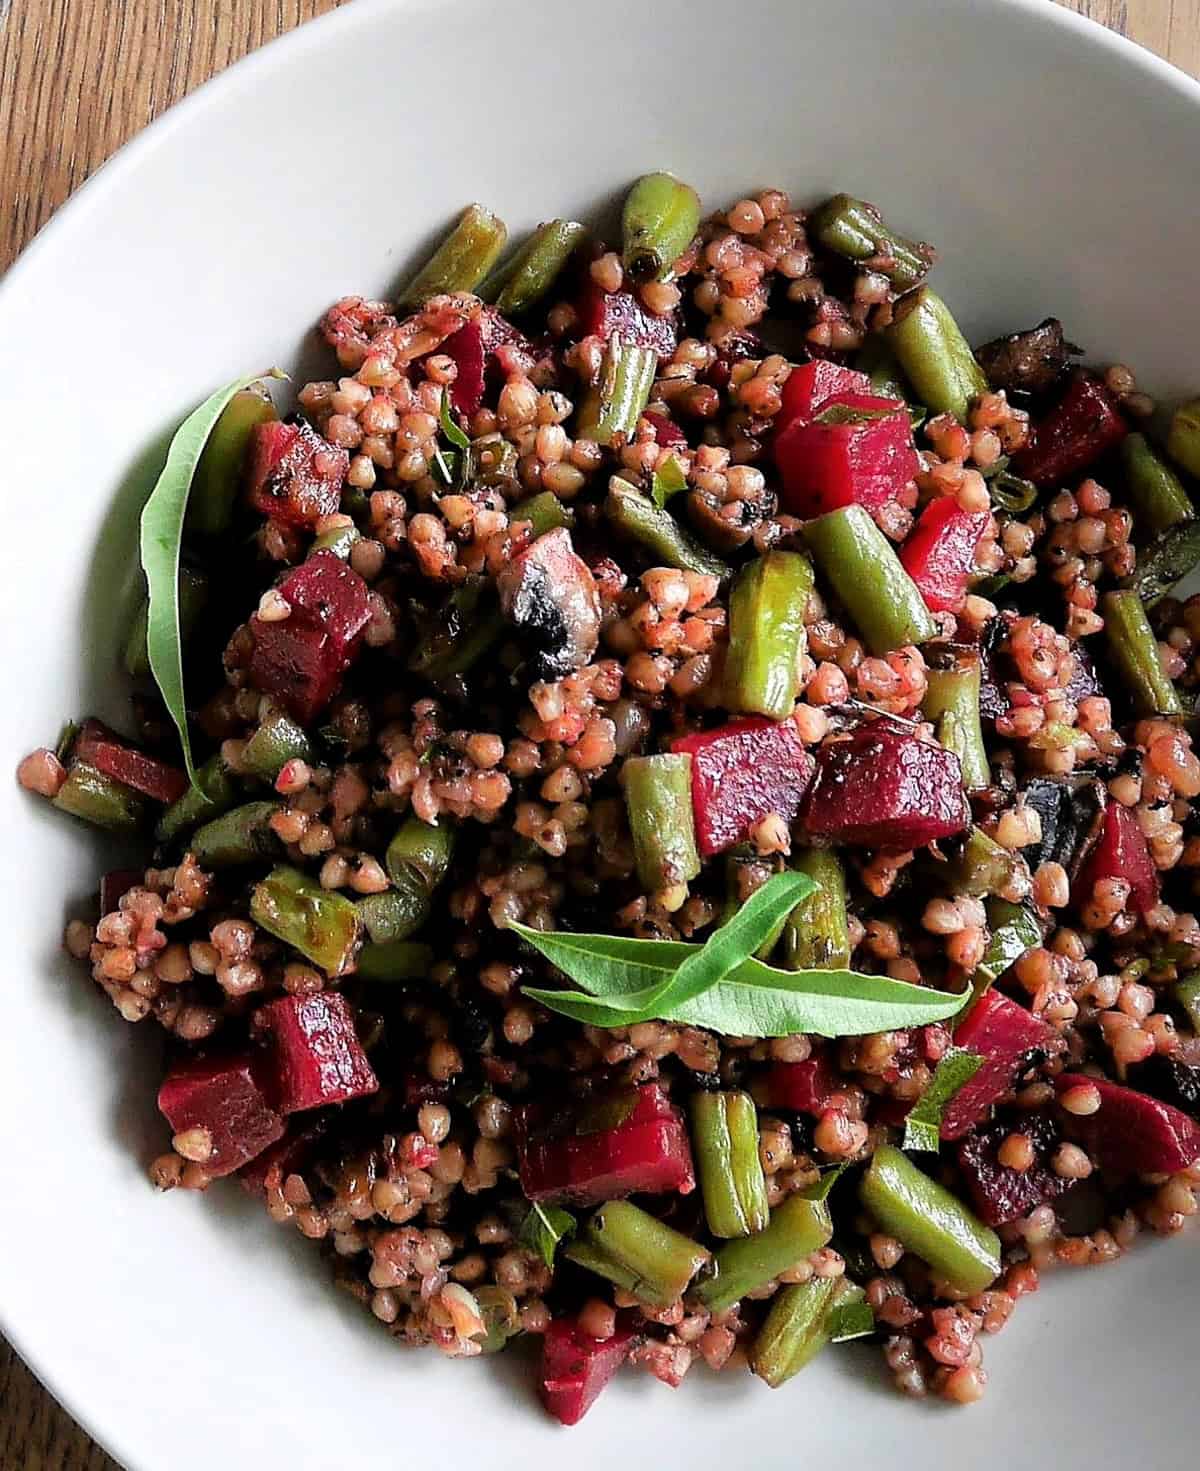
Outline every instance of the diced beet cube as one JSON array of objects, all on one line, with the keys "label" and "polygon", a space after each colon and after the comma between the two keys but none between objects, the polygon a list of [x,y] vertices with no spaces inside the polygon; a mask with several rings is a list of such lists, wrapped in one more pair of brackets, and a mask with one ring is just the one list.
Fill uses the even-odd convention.
[{"label": "diced beet cube", "polygon": [[99,892],[100,914],[104,915],[112,912],[118,908],[121,898],[134,887],[144,883],[144,870],[116,869],[105,873],[101,879]]},{"label": "diced beet cube", "polygon": [[1100,379],[1082,372],[1073,377],[1062,400],[1034,426],[1029,443],[1013,458],[1015,472],[1041,486],[1057,485],[1080,474],[1105,453],[1121,442],[1129,431],[1115,397]]},{"label": "diced beet cube", "polygon": [[327,991],[305,996],[288,996],[260,1008],[254,1018],[255,1031],[268,1040],[267,1059],[273,1082],[273,1099],[283,1115],[372,1094],[378,1089],[378,1082],[356,1034],[353,1009],[341,993]]},{"label": "diced beet cube", "polygon": [[648,1084],[579,1109],[553,1114],[543,1106],[528,1105],[517,1114],[517,1146],[521,1186],[529,1200],[594,1204],[636,1192],[692,1192],[695,1184],[688,1134],[684,1121],[657,1084]]},{"label": "diced beet cube", "polygon": [[790,824],[797,812],[815,770],[815,760],[803,745],[793,721],[775,722],[767,719],[749,718],[678,739],[672,745],[672,751],[691,755],[691,783],[697,842],[705,858],[748,838],[752,826],[769,813],[776,812]]},{"label": "diced beet cube", "polygon": [[288,572],[277,585],[277,591],[291,606],[294,614],[298,610],[328,633],[339,657],[347,661],[357,647],[370,616],[369,590],[362,577],[331,551],[322,549]]},{"label": "diced beet cube", "polygon": [[628,344],[653,348],[661,360],[671,357],[677,344],[677,322],[674,315],[659,316],[646,310],[632,293],[624,291],[607,293],[594,283],[589,283],[585,288],[577,310],[580,335],[596,335],[607,341],[614,337]]},{"label": "diced beet cube", "polygon": [[213,1150],[202,1166],[213,1177],[231,1174],[281,1137],[285,1123],[268,1101],[256,1078],[255,1061],[247,1054],[191,1058],[174,1065],[160,1086],[157,1103],[176,1135],[198,1127],[209,1131]]},{"label": "diced beet cube", "polygon": [[278,1189],[290,1174],[301,1171],[309,1161],[320,1142],[328,1131],[332,1121],[329,1115],[318,1115],[306,1120],[292,1119],[286,1126],[286,1131],[280,1139],[239,1170],[240,1183],[252,1195],[265,1196],[268,1189]]},{"label": "diced beet cube", "polygon": [[969,824],[970,814],[958,758],[943,748],[880,721],[857,729],[848,739],[827,743],[818,750],[816,772],[800,817],[809,837],[838,843],[899,851],[910,851],[963,830]]},{"label": "diced beet cube", "polygon": [[988,511],[970,512],[962,509],[953,495],[944,495],[933,500],[926,506],[900,552],[901,561],[932,612],[956,611],[962,607],[975,566],[976,552],[990,520]]},{"label": "diced beet cube", "polygon": [[1089,1084],[1100,1092],[1101,1102],[1098,1111],[1084,1117],[1069,1115],[1071,1129],[1106,1172],[1116,1175],[1139,1174],[1171,1174],[1188,1168],[1200,1158],[1200,1125],[1179,1109],[1147,1095],[1109,1081],[1080,1074],[1062,1074],[1055,1081],[1060,1096],[1071,1089]]},{"label": "diced beet cube", "polygon": [[647,410],[643,417],[653,430],[655,441],[660,447],[671,449],[688,446],[687,437],[683,430],[663,412],[656,410]]},{"label": "diced beet cube", "polygon": [[131,746],[96,719],[87,719],[81,728],[72,749],[72,757],[94,767],[105,775],[159,802],[168,803],[175,801],[188,789],[189,781],[184,772]]},{"label": "diced beet cube", "polygon": [[583,1332],[575,1319],[561,1318],[551,1322],[543,1337],[540,1383],[542,1401],[549,1413],[562,1424],[568,1426],[578,1423],[615,1375],[630,1351],[634,1336],[631,1330],[620,1328],[609,1339],[596,1339]]},{"label": "diced beet cube", "polygon": [[598,646],[600,623],[600,598],[593,575],[585,562],[575,554],[569,530],[560,526],[542,535],[499,571],[497,585],[502,612],[521,632],[530,655],[530,672],[535,680],[555,680],[587,664]]},{"label": "diced beet cube", "polygon": [[1045,1048],[1054,1041],[1056,1034],[1050,1026],[1024,1007],[992,988],[980,998],[954,1032],[955,1045],[981,1055],[983,1064],[949,1101],[944,1109],[940,1133],[944,1140],[958,1139],[983,1120],[998,1100],[1008,1092],[1034,1052]]},{"label": "diced beet cube", "polygon": [[466,323],[447,338],[438,351],[451,357],[456,364],[457,373],[450,390],[451,403],[456,411],[468,415],[474,413],[482,404],[488,371],[501,349],[517,349],[528,356],[532,351],[525,336],[493,307],[485,306],[476,318]]},{"label": "diced beet cube", "polygon": [[870,395],[873,389],[868,375],[829,361],[819,360],[794,366],[783,386],[780,409],[775,421],[777,432],[797,421],[808,424],[828,401],[842,394]]},{"label": "diced beet cube", "polygon": [[1074,886],[1073,902],[1080,907],[1090,902],[1096,884],[1101,880],[1114,879],[1130,883],[1129,907],[1141,916],[1159,904],[1160,894],[1159,877],[1148,844],[1133,810],[1111,799],[1106,808],[1099,839],[1082,865]]},{"label": "diced beet cube", "polygon": [[842,393],[823,403],[812,421],[795,420],[775,436],[774,453],[782,484],[781,505],[791,513],[804,517],[815,517],[853,503],[874,510],[894,500],[920,468],[907,411],[901,402],[868,394]]},{"label": "diced beet cube", "polygon": [[1200,1121],[1200,1067],[1162,1054],[1154,1054],[1146,1061],[1129,1070],[1128,1081],[1138,1091],[1149,1095],[1178,1109],[1196,1121]]},{"label": "diced beet cube", "polygon": [[830,1097],[838,1089],[838,1082],[825,1051],[819,1051],[805,1061],[794,1063],[778,1063],[772,1066],[767,1075],[766,1085],[768,1106],[798,1111],[817,1117],[821,1116],[828,1106]]},{"label": "diced beet cube", "polygon": [[[1062,1141],[1062,1132],[1053,1117],[1044,1113],[1027,1113],[1018,1119],[996,1122],[988,1128],[967,1134],[958,1147],[958,1161],[980,1218],[993,1228],[1025,1217],[1038,1207],[1051,1202],[1066,1192],[1075,1181],[1057,1175],[1051,1164],[1052,1156]],[[998,1153],[1006,1138],[1015,1130],[1030,1139],[1034,1152],[1034,1162],[1027,1170],[1019,1171],[1000,1164]]]},{"label": "diced beet cube", "polygon": [[257,425],[252,432],[247,461],[247,486],[250,503],[265,516],[275,517],[291,525],[310,528],[323,517],[338,512],[342,487],[349,465],[349,451],[331,445],[308,422],[271,422]]}]

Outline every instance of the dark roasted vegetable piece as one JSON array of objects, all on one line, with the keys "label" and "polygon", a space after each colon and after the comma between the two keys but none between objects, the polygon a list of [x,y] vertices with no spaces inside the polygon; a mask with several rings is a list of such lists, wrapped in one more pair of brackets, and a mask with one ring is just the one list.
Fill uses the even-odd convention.
[{"label": "dark roasted vegetable piece", "polygon": [[1200,1121],[1200,1067],[1185,1062],[1176,1057],[1156,1054],[1146,1061],[1130,1069],[1128,1079],[1130,1086],[1189,1115],[1193,1120]]},{"label": "dark roasted vegetable piece", "polygon": [[570,532],[560,526],[539,537],[500,572],[496,582],[503,614],[520,632],[530,650],[530,673],[537,680],[554,680],[586,665],[598,646],[601,602],[590,569],[574,552]]},{"label": "dark roasted vegetable piece", "polygon": [[[1038,1206],[1052,1202],[1065,1193],[1074,1182],[1057,1174],[1051,1164],[1052,1157],[1062,1140],[1062,1132],[1053,1116],[1047,1113],[1025,1112],[971,1132],[958,1145],[958,1161],[977,1212],[986,1225],[997,1227],[1028,1216]],[[999,1148],[1014,1131],[1029,1139],[1034,1151],[1034,1163],[1022,1172],[999,1163]]]},{"label": "dark roasted vegetable piece", "polygon": [[1071,357],[1081,351],[1065,339],[1062,324],[1057,318],[1049,317],[1033,328],[994,339],[977,349],[975,354],[992,388],[1040,394],[1048,392],[1065,372]]},{"label": "dark roasted vegetable piece", "polygon": [[1107,789],[1093,777],[1070,779],[1034,777],[1021,789],[1025,804],[1038,811],[1043,832],[1039,842],[1022,851],[1032,871],[1047,861],[1058,862],[1072,878],[1100,835],[1107,799]]}]

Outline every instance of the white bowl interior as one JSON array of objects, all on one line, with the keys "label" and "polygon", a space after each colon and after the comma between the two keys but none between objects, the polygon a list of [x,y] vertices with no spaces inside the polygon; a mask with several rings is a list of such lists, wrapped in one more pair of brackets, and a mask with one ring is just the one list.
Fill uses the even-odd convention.
[{"label": "white bowl interior", "polygon": [[[121,711],[115,654],[128,603],[138,497],[160,437],[221,380],[274,363],[295,367],[319,312],[343,292],[381,293],[468,199],[488,201],[518,230],[554,213],[592,215],[644,169],[667,166],[696,183],[713,206],[751,187],[778,183],[806,200],[841,186],[876,200],[898,226],[939,243],[938,285],[975,339],[1056,313],[1096,360],[1127,359],[1152,391],[1173,395],[1200,383],[1194,274],[1200,239],[1194,192],[1200,89],[1164,65],[1039,0],[960,4],[944,0],[844,0],[838,5],[612,0],[600,12],[547,0],[361,1],[244,63],[153,128],[68,207],[0,289],[0,435],[8,500],[19,516],[4,541],[0,618],[13,701],[0,712],[0,768],[52,736],[65,715]],[[568,1438],[540,1416],[520,1358],[466,1366],[400,1350],[330,1287],[314,1253],[227,1186],[206,1199],[154,1196],[142,1169],[164,1138],[152,1104],[157,1039],[125,1025],[57,947],[64,915],[92,895],[104,845],[16,791],[0,783],[2,901],[9,959],[0,1042],[0,1128],[8,1185],[0,1218],[0,1295],[7,1331],[68,1405],[132,1468],[326,1468],[365,1454],[492,1466],[646,1464],[649,1448],[701,1471],[752,1459],[764,1468],[917,1447],[930,1471],[1048,1462],[1065,1471],[1136,1450],[1143,1465],[1180,1466],[1190,1448],[1179,1366],[1191,1362],[1199,1239],[1140,1249],[1120,1268],[1045,1287],[987,1352],[993,1388],[969,1415],[907,1404],[887,1390],[877,1356],[861,1348],[831,1353],[783,1392],[697,1370],[677,1395],[628,1375]]]}]

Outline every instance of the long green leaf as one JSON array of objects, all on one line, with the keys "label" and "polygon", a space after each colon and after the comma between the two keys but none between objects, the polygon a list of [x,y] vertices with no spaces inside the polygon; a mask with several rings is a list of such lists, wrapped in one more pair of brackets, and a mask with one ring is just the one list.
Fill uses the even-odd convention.
[{"label": "long green leaf", "polygon": [[965,1084],[978,1072],[984,1060],[979,1054],[962,1048],[950,1048],[939,1061],[930,1084],[906,1117],[903,1144],[903,1149],[936,1152],[939,1148],[941,1123],[946,1106]]},{"label": "long green leaf", "polygon": [[[254,374],[225,385],[197,407],[182,423],[172,439],[164,467],[143,510],[140,525],[140,554],[149,594],[147,646],[151,671],[167,709],[179,732],[187,773],[194,786],[197,780],[190,744],[184,690],[179,598],[180,555],[185,515],[196,468],[210,435],[225,408],[237,393],[268,375]],[[270,377],[284,377],[278,370],[271,370]]]},{"label": "long green leaf", "polygon": [[509,927],[535,948],[555,966],[591,994],[619,1002],[628,996],[661,985],[689,956],[699,953],[701,946],[682,942],[646,940],[623,936],[559,931],[537,931],[514,921]]}]

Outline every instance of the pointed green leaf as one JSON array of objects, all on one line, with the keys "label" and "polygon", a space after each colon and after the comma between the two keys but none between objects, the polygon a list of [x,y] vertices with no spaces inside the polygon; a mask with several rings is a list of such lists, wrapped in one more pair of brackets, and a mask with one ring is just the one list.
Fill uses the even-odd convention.
[{"label": "pointed green leaf", "polygon": [[906,1117],[903,1144],[903,1149],[936,1152],[940,1146],[940,1129],[945,1108],[962,1087],[977,1073],[984,1060],[979,1054],[960,1048],[951,1048],[940,1058],[930,1084]]}]

